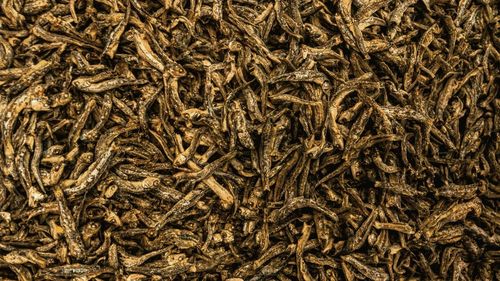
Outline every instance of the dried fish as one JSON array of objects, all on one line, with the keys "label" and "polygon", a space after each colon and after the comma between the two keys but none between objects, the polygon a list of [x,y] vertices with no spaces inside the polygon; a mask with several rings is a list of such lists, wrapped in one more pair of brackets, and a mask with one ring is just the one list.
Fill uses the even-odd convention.
[{"label": "dried fish", "polygon": [[364,264],[353,256],[352,255],[348,255],[346,256],[342,256],[342,259],[351,265],[362,274],[362,275],[371,280],[381,280],[379,281],[385,280],[389,280],[389,275],[380,268],[375,268],[368,266]]},{"label": "dried fish", "polygon": [[305,208],[312,208],[324,214],[334,221],[338,221],[338,216],[331,210],[320,205],[316,202],[312,200],[301,197],[296,197],[291,199],[281,208],[273,211],[270,215],[268,219],[272,222],[276,222],[279,220],[285,219],[289,214],[298,209]]},{"label": "dried fish", "polygon": [[98,159],[89,166],[88,170],[79,176],[74,182],[74,186],[64,189],[64,193],[71,196],[74,196],[82,194],[86,192],[90,189],[97,183],[101,175],[106,172],[106,168],[110,163],[112,159],[113,154],[116,149],[112,144]]},{"label": "dried fish", "polygon": [[72,85],[77,89],[84,92],[93,93],[100,93],[111,90],[126,86],[135,85],[139,85],[146,84],[148,81],[123,78],[114,78],[103,81],[97,82],[99,81],[93,81],[96,79],[93,77],[81,77],[73,80]]},{"label": "dried fish", "polygon": [[69,253],[78,260],[83,260],[86,256],[85,248],[83,242],[83,241],[77,229],[77,225],[71,211],[68,207],[64,194],[60,186],[55,186],[54,193],[58,203],[60,218],[60,222],[62,227],[63,227],[66,240],[68,247]]}]

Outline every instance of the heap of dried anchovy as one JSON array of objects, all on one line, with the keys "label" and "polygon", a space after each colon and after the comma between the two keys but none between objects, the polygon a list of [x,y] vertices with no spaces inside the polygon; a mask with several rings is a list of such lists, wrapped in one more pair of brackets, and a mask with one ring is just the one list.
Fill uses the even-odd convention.
[{"label": "heap of dried anchovy", "polygon": [[500,17],[498,0],[419,1],[415,0],[263,0],[0,0],[0,279],[7,280],[371,280],[500,280],[500,97]]}]

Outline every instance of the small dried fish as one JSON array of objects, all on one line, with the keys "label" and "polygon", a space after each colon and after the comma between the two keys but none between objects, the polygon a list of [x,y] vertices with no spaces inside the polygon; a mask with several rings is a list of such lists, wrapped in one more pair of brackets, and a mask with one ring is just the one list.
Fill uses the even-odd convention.
[{"label": "small dried fish", "polygon": [[158,188],[161,183],[160,179],[159,178],[151,177],[147,177],[142,180],[138,181],[129,181],[118,178],[114,178],[114,183],[118,186],[121,191],[132,193],[136,193],[138,194],[142,193]]},{"label": "small dried fish", "polygon": [[77,89],[84,92],[91,93],[100,93],[115,89],[126,86],[147,84],[147,81],[143,80],[139,80],[124,78],[114,78],[103,81],[98,82],[94,82],[95,78],[93,77],[81,77],[73,80],[72,85]]},{"label": "small dried fish", "polygon": [[106,167],[110,164],[113,155],[116,149],[113,144],[106,149],[106,150],[99,158],[89,166],[88,170],[79,176],[74,182],[74,186],[64,189],[64,193],[70,196],[74,196],[82,194],[86,192],[94,186],[102,175],[102,174],[106,172]]},{"label": "small dried fish", "polygon": [[378,209],[373,209],[369,216],[367,217],[361,225],[356,231],[354,235],[347,242],[345,246],[347,251],[350,252],[354,251],[362,247],[368,237],[370,231],[373,226],[378,215]]},{"label": "small dried fish", "polygon": [[346,256],[342,256],[342,260],[346,261],[348,263],[352,266],[357,270],[362,273],[362,275],[371,280],[383,281],[384,280],[389,280],[389,276],[383,269],[379,268],[375,268],[368,266],[364,264],[353,256],[352,255],[348,255]]},{"label": "small dried fish", "polygon": [[70,255],[74,257],[78,260],[82,260],[86,258],[86,253],[83,241],[77,229],[77,225],[71,211],[68,207],[62,188],[58,184],[54,188],[54,194],[56,198],[58,203],[60,219],[60,223],[63,228]]},{"label": "small dried fish", "polygon": [[311,208],[323,213],[331,219],[338,222],[338,217],[335,212],[327,208],[320,205],[316,202],[312,200],[301,197],[296,197],[291,199],[287,202],[285,204],[282,208],[272,211],[268,219],[271,222],[277,222],[280,220],[284,219],[295,210],[305,208]]},{"label": "small dried fish", "polygon": [[160,230],[169,222],[173,221],[180,215],[196,204],[199,199],[206,193],[206,189],[195,189],[187,194],[180,200],[165,214],[161,218],[156,224],[154,229],[156,233]]},{"label": "small dried fish", "polygon": [[[119,42],[121,37],[125,31],[129,21],[131,10],[130,3],[128,0],[127,5],[127,10],[125,14],[119,23],[112,31],[109,35],[108,40],[104,48],[102,55],[105,55],[112,59],[113,59],[116,53],[119,46]],[[77,19],[76,13],[73,12],[75,11],[71,9],[73,18]]]}]

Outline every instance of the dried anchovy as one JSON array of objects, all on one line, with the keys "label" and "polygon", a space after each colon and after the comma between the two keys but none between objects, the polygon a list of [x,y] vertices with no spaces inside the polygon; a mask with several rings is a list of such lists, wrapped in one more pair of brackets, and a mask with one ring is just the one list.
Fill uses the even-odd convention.
[{"label": "dried anchovy", "polygon": [[57,200],[59,208],[60,218],[61,225],[64,230],[64,232],[68,246],[69,253],[77,259],[80,260],[84,259],[86,256],[85,248],[80,234],[77,229],[76,223],[74,219],[70,209],[68,208],[67,203],[62,190],[60,186],[56,186],[54,190],[54,194]]},{"label": "dried anchovy", "polygon": [[275,210],[270,214],[268,218],[270,222],[276,222],[279,220],[286,218],[289,214],[298,209],[305,208],[312,208],[318,211],[323,213],[334,221],[338,221],[337,215],[331,210],[318,204],[318,203],[310,199],[298,197],[296,197],[286,202],[282,208]]},{"label": "dried anchovy", "polygon": [[115,149],[112,145],[93,163],[89,166],[88,170],[79,176],[75,181],[73,187],[68,188],[64,189],[64,193],[71,196],[74,196],[82,194],[86,192],[90,189],[97,183],[101,175],[106,172],[106,168],[109,164],[112,158]]}]

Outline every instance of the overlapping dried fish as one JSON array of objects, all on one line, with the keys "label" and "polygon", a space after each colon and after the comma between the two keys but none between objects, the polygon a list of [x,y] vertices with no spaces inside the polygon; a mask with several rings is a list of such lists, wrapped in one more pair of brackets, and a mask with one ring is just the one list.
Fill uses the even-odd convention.
[{"label": "overlapping dried fish", "polygon": [[320,0],[176,0],[172,1],[124,0],[0,0],[0,280],[485,280],[500,280],[500,217],[499,213],[500,181],[500,17],[498,0],[485,1],[347,0],[328,1]]}]

